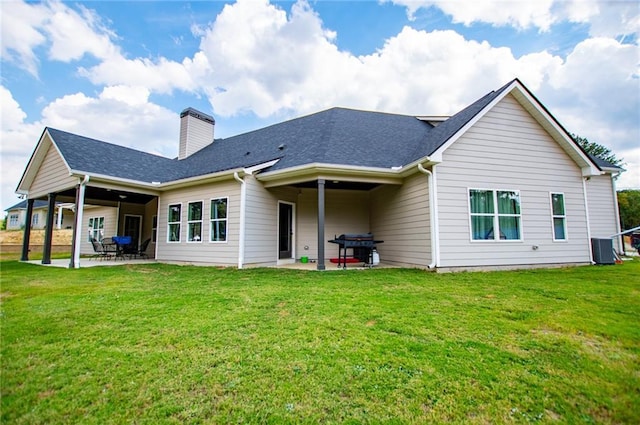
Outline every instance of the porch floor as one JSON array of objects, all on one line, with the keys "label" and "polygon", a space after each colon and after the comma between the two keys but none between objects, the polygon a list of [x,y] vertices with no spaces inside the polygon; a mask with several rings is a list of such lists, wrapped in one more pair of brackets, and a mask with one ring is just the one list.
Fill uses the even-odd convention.
[{"label": "porch floor", "polygon": [[[111,260],[103,260],[87,258],[80,259],[80,268],[103,266],[121,266],[135,264],[150,264],[158,262],[154,259],[147,259],[149,260],[139,259]],[[273,266],[273,268],[316,271],[317,263],[303,263],[297,262],[295,263]],[[62,268],[69,268],[70,259],[52,259],[51,264],[43,265],[40,260],[32,260],[24,262],[30,264]],[[344,269],[328,261],[325,265],[327,271],[339,271]],[[359,264],[351,264],[347,266],[347,270],[368,270],[370,267],[363,267]],[[393,268],[397,266],[381,263],[373,268]]]}]

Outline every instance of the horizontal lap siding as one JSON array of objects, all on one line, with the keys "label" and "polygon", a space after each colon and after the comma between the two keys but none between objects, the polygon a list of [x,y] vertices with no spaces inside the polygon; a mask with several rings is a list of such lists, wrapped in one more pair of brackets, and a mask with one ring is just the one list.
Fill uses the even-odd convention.
[{"label": "horizontal lap siding", "polygon": [[[326,189],[325,194],[325,240],[324,244],[325,258],[337,257],[338,246],[327,241],[345,233],[366,233],[371,231],[369,212],[369,192],[350,190],[336,190]],[[318,255],[317,244],[317,204],[317,189],[302,189],[298,196],[297,223],[297,257],[306,256],[316,260]],[[306,245],[308,249],[304,249]]]},{"label": "horizontal lap siding", "polygon": [[83,222],[81,225],[81,254],[93,254],[94,252],[93,246],[89,241],[89,219],[92,218],[104,217],[104,238],[116,235],[117,229],[117,225],[118,209],[114,207],[109,207],[85,205],[83,216]]},{"label": "horizontal lap siding", "polygon": [[[443,163],[437,167],[441,267],[520,265],[527,264],[579,263],[589,261],[587,229],[581,170],[564,151],[520,105],[513,97],[507,96],[482,118],[449,148],[445,151]],[[468,188],[520,190],[523,242],[470,241],[470,228],[468,198]],[[553,242],[550,192],[563,192],[565,197],[568,232],[568,242]]]},{"label": "horizontal lap siding", "polygon": [[607,238],[619,232],[616,220],[618,213],[615,209],[614,191],[610,174],[592,177],[586,182],[589,213],[589,218],[591,229],[591,236],[595,238]]},{"label": "horizontal lap siding", "polygon": [[247,206],[246,210],[245,265],[276,264],[278,255],[277,246],[277,228],[278,200],[285,201],[296,204],[297,190],[292,188],[284,188],[266,189],[252,176],[245,176]]},{"label": "horizontal lap siding", "polygon": [[418,174],[406,179],[402,186],[383,185],[371,192],[371,215],[372,229],[376,238],[385,241],[377,247],[381,260],[422,267],[426,267],[431,262],[431,253],[428,182],[427,176]]},{"label": "horizontal lap siding", "polygon": [[44,160],[39,169],[34,180],[29,189],[29,194],[30,198],[39,197],[44,195],[73,187],[78,184],[78,179],[69,176],[69,171],[55,148],[50,145]]},{"label": "horizontal lap siding", "polygon": [[[174,261],[220,265],[237,265],[238,259],[238,242],[240,207],[240,184],[234,180],[190,187],[164,193],[160,196],[159,203],[157,259],[164,261]],[[210,222],[210,199],[228,197],[227,242],[209,242]],[[203,207],[202,242],[186,242],[187,236],[187,212],[188,202],[203,201]],[[168,205],[182,203],[181,216],[181,242],[171,243],[167,242],[167,231]]]}]

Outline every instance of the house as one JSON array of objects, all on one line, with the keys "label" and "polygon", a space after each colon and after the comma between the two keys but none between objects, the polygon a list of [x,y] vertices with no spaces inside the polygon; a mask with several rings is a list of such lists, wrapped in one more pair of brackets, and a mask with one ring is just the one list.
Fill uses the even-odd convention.
[{"label": "house", "polygon": [[[334,108],[225,139],[214,139],[215,119],[189,107],[180,114],[179,157],[169,159],[50,128],[45,128],[16,190],[30,201],[44,200],[76,203],[74,246],[70,267],[79,267],[80,254],[91,252],[90,237],[131,235],[135,244],[150,238],[149,253],[158,260],[241,267],[278,265],[294,262],[304,256],[316,261],[320,271],[337,249],[327,241],[338,234],[371,232],[385,243],[377,247],[382,261],[392,265],[448,270],[532,267],[592,263],[591,238],[608,238],[619,231],[614,176],[623,170],[588,156],[574,141],[558,121],[518,79],[492,91],[451,117],[412,116]],[[49,261],[46,244],[42,262]]]},{"label": "house", "polygon": [[[27,201],[25,200],[6,209],[7,217],[6,230],[16,230],[23,229],[26,223]],[[73,204],[65,204],[57,202],[56,205],[56,210],[53,221],[56,229],[71,228],[74,220]],[[30,220],[32,229],[41,229],[45,228],[47,214],[48,204],[45,200],[35,200]]]}]

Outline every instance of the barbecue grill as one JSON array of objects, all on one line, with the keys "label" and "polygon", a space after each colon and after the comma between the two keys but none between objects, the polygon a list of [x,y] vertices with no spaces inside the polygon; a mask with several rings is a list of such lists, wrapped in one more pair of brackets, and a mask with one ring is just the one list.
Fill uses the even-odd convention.
[{"label": "barbecue grill", "polygon": [[[361,262],[365,265],[373,265],[372,251],[376,248],[376,244],[385,242],[381,240],[375,240],[371,233],[366,233],[364,234],[343,234],[339,236],[334,236],[334,239],[327,241],[338,245],[338,259],[337,257],[338,268],[342,265],[345,269],[347,262]],[[348,258],[347,253],[347,249],[352,249],[352,255]],[[331,259],[333,263],[337,259]]]}]

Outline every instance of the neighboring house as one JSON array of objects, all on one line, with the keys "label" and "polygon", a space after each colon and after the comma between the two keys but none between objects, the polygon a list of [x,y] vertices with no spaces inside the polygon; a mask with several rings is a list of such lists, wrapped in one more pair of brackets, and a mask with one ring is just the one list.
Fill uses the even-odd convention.
[{"label": "neighboring house", "polygon": [[[7,215],[7,221],[6,230],[16,230],[23,229],[26,223],[27,201],[26,200],[6,209]],[[54,225],[56,229],[71,228],[74,221],[73,204],[68,204],[56,203],[56,211],[54,214]],[[48,202],[41,200],[35,200],[33,208],[31,222],[31,229],[45,229],[48,206]]]},{"label": "neighboring house", "polygon": [[[90,236],[132,235],[136,243],[151,238],[150,253],[158,260],[244,267],[291,263],[304,256],[317,261],[317,269],[325,268],[326,258],[336,256],[337,247],[327,241],[340,234],[370,232],[385,242],[377,247],[383,263],[420,268],[460,269],[544,266],[563,264],[589,264],[592,260],[590,238],[606,238],[620,231],[613,176],[623,170],[589,157],[536,97],[517,79],[488,94],[451,117],[420,117],[334,108],[233,137],[214,140],[214,118],[190,108],[182,112],[178,159],[169,159],[46,127],[16,190],[30,199],[69,202],[79,204],[72,267],[78,267],[80,253],[91,253]],[[86,211],[84,204],[102,207]]]}]

